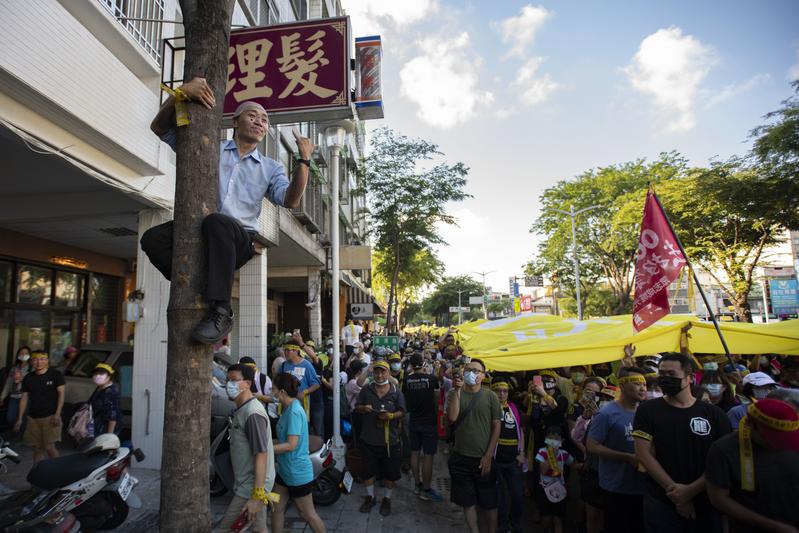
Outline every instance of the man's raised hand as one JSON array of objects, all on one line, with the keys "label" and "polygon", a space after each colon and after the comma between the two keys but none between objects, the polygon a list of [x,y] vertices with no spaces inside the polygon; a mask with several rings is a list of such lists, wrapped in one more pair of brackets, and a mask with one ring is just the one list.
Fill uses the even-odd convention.
[{"label": "man's raised hand", "polygon": [[212,109],[216,104],[214,95],[205,78],[196,77],[180,87],[183,92],[191,101],[202,104],[204,106],[208,109]]},{"label": "man's raised hand", "polygon": [[300,135],[296,129],[293,129],[292,132],[294,136],[301,159],[310,159],[314,149],[315,145],[307,138]]}]

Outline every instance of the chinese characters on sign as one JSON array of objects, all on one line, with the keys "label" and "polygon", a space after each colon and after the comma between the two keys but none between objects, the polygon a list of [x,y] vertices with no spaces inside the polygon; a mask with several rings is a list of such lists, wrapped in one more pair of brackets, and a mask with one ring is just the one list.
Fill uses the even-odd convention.
[{"label": "chinese characters on sign", "polygon": [[670,229],[664,213],[653,194],[649,192],[646,199],[638,247],[636,252],[635,285],[635,294],[633,310],[633,326],[636,331],[641,331],[669,313],[668,287],[671,282],[678,278],[682,268],[688,262],[677,244],[676,238]]},{"label": "chinese characters on sign", "polygon": [[[263,105],[272,116],[283,113],[348,109],[350,99],[349,68],[348,18],[341,17],[256,28],[250,28],[231,32],[228,54],[228,77],[224,102],[224,115],[230,117],[241,102],[253,100]],[[317,120],[325,117],[312,117]]]},{"label": "chinese characters on sign", "polygon": [[777,316],[795,314],[799,313],[799,282],[795,279],[788,279],[784,280],[770,280],[769,285],[771,300],[772,310]]}]

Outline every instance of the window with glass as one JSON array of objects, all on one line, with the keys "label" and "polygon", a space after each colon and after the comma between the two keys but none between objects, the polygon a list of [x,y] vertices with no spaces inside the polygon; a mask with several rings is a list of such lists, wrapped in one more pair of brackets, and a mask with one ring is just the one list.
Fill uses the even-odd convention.
[{"label": "window with glass", "polygon": [[66,272],[56,272],[55,297],[55,305],[61,307],[77,307],[82,306],[83,300],[83,280],[84,276],[76,273]]},{"label": "window with glass", "polygon": [[12,263],[5,261],[0,261],[0,302],[9,302],[11,298],[12,279],[13,267]]},{"label": "window with glass", "polygon": [[27,345],[33,350],[41,350],[50,353],[51,364],[58,364],[63,358],[63,353],[68,346],[80,347],[88,342],[118,341],[121,295],[119,278],[76,271],[45,265],[30,264],[16,261],[12,258],[0,259],[0,368],[12,363],[14,354],[19,346]]},{"label": "window with glass", "polygon": [[51,300],[52,280],[53,271],[51,269],[33,266],[23,265],[19,265],[17,273],[17,302],[21,303],[39,305],[49,305]]}]

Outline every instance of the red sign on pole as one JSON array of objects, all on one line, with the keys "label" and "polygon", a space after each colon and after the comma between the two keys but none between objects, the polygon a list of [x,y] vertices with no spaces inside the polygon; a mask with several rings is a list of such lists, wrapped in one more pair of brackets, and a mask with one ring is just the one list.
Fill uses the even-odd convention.
[{"label": "red sign on pole", "polygon": [[339,17],[231,31],[229,50],[228,78],[224,103],[224,117],[230,117],[241,102],[251,100],[259,103],[269,112],[271,123],[282,123],[300,120],[321,120],[351,117],[350,98],[350,57],[348,17]]},{"label": "red sign on pole", "polygon": [[641,331],[669,313],[670,309],[668,298],[668,285],[677,278],[687,261],[667,220],[651,190],[647,195],[636,256],[635,281],[635,293],[633,311],[633,326],[636,331]]},{"label": "red sign on pole", "polygon": [[532,297],[528,295],[526,295],[521,297],[520,306],[520,310],[523,312],[527,312],[532,311]]}]

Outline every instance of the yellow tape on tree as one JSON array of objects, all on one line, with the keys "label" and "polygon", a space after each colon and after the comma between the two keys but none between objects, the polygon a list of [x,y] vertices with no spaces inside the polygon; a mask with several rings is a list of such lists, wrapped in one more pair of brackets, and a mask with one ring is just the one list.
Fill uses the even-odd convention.
[{"label": "yellow tape on tree", "polygon": [[175,101],[176,125],[179,127],[185,126],[190,123],[187,110],[186,102],[190,100],[186,94],[179,88],[174,90],[162,83],[161,85],[161,89],[174,97]]}]

